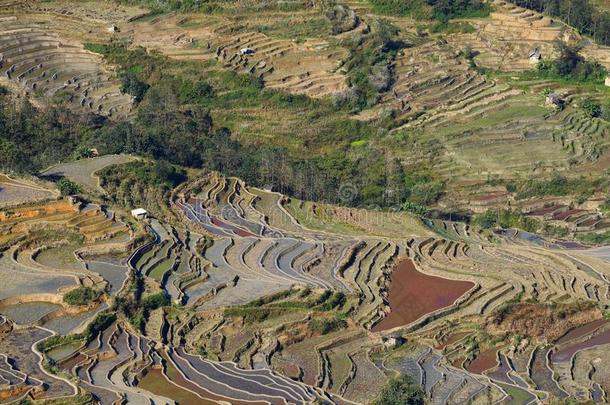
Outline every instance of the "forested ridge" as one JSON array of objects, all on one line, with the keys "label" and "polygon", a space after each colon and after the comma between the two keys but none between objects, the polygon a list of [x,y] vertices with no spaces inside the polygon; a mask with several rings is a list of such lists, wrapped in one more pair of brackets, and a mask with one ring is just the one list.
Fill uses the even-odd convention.
[{"label": "forested ridge", "polygon": [[[23,98],[17,103],[6,89],[0,97],[0,160],[3,171],[34,174],[54,163],[80,157],[79,151],[95,148],[102,154],[127,153],[148,157],[186,167],[203,168],[242,178],[254,185],[271,186],[280,191],[303,199],[318,200],[354,205],[395,206],[411,195],[417,204],[426,204],[434,201],[442,191],[442,184],[425,173],[406,174],[399,164],[384,161],[384,151],[373,148],[352,147],[351,142],[363,142],[376,135],[376,129],[365,123],[345,118],[341,110],[352,107],[264,89],[257,78],[226,72],[215,78],[194,72],[191,65],[184,65],[140,48],[129,50],[122,45],[88,45],[89,49],[104,54],[108,60],[120,66],[119,74],[124,92],[132,95],[138,104],[134,118],[112,121],[94,114],[81,115],[59,104],[48,107],[35,107]],[[316,129],[298,150],[272,144],[244,144],[233,137],[230,129],[214,122],[212,109],[229,109],[236,104],[241,106],[249,104],[268,104],[269,108],[290,111],[306,108],[310,117],[304,116],[305,122]],[[341,197],[338,190],[345,185],[357,190],[356,194],[347,199]],[[319,120],[333,114],[339,117],[326,124]],[[372,98],[374,90],[368,90],[363,96]],[[386,189],[396,190],[390,197]],[[173,70],[179,73],[165,73]]]}]

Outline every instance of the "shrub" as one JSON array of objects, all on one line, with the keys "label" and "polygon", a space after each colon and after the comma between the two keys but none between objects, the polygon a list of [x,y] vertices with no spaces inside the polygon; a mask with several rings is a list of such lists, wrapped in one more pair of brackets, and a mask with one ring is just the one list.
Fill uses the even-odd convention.
[{"label": "shrub", "polygon": [[376,405],[424,405],[424,393],[421,387],[413,382],[413,380],[408,376],[404,375],[400,377],[390,380],[382,390],[379,398],[373,403]]},{"label": "shrub", "polygon": [[81,186],[76,183],[67,179],[63,178],[58,181],[57,185],[60,192],[62,196],[72,195],[76,194],[80,192],[81,192]]},{"label": "shrub", "polygon": [[510,228],[519,228],[529,232],[535,232],[539,229],[541,224],[536,220],[526,216],[517,211],[494,209],[490,209],[483,213],[476,215],[473,220],[475,224],[484,229],[488,229],[493,227]]},{"label": "shrub", "polygon": [[140,80],[135,73],[131,71],[126,71],[121,76],[121,91],[134,97],[135,102],[140,102],[150,87],[148,84]]},{"label": "shrub", "polygon": [[64,294],[63,299],[64,302],[70,305],[85,305],[97,299],[101,295],[101,291],[96,291],[89,287],[79,287]]},{"label": "shrub", "polygon": [[409,212],[418,216],[426,216],[429,212],[427,208],[421,205],[416,204],[410,201],[406,201],[401,207],[403,211],[405,211]]},{"label": "shrub", "polygon": [[215,96],[213,87],[209,84],[201,80],[194,83],[183,79],[178,90],[178,95],[181,101],[188,104],[193,103],[202,103]]},{"label": "shrub", "polygon": [[410,193],[408,200],[418,205],[424,206],[431,205],[437,202],[441,196],[444,190],[445,186],[444,182],[438,181],[433,181],[426,183],[422,183],[414,185]]},{"label": "shrub", "polygon": [[578,234],[577,237],[580,241],[587,243],[596,244],[605,244],[610,243],[610,230],[602,233],[594,233]]},{"label": "shrub", "polygon": [[582,108],[586,111],[587,115],[592,118],[596,117],[600,117],[602,114],[602,108],[600,104],[595,101],[591,99],[585,99],[582,104]]},{"label": "shrub", "polygon": [[141,300],[141,304],[142,308],[146,311],[152,311],[161,307],[169,305],[171,303],[169,298],[164,291],[159,293],[153,294],[146,297]]},{"label": "shrub", "polygon": [[96,317],[87,327],[85,334],[89,342],[98,335],[102,331],[112,324],[117,318],[115,313],[107,312],[103,312],[96,316]]},{"label": "shrub", "polygon": [[552,79],[561,79],[579,82],[584,82],[603,83],[607,73],[606,68],[597,62],[586,61],[579,53],[580,48],[566,44],[558,40],[555,45],[559,56],[554,61],[544,60],[538,63],[537,68],[538,72],[544,77]]},{"label": "shrub", "polygon": [[344,320],[337,318],[333,318],[329,319],[325,318],[315,318],[310,321],[309,326],[312,331],[321,335],[324,335],[338,330],[346,327],[346,323]]}]

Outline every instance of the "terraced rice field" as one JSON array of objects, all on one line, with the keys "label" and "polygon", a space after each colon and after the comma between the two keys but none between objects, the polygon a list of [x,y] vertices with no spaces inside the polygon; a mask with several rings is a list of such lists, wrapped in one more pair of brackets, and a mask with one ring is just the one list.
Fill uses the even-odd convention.
[{"label": "terraced rice field", "polygon": [[81,33],[86,37],[104,31],[100,23],[91,22],[95,29],[86,30],[80,22],[65,15],[55,15],[30,9],[28,13],[18,12],[9,8],[2,8],[0,16],[0,42],[2,82],[19,89],[26,94],[40,98],[61,97],[68,106],[78,110],[96,113],[107,116],[123,116],[131,112],[132,102],[130,97],[121,93],[118,81],[104,64],[100,57],[84,50],[82,44],[73,39]]},{"label": "terraced rice field", "polygon": [[429,313],[449,306],[469,290],[474,287],[474,283],[468,282],[455,282],[418,273],[411,261],[407,259],[399,263],[392,273],[388,299],[391,313],[378,324],[373,327],[372,331],[381,331],[406,325]]},{"label": "terraced rice field", "polygon": [[[589,249],[569,241],[555,241],[521,230],[484,231],[466,223],[441,220],[423,220],[406,212],[380,212],[293,199],[214,172],[189,171],[189,180],[162,202],[164,216],[123,223],[115,219],[130,215],[123,206],[107,209],[97,203],[71,204],[33,183],[0,177],[0,208],[0,242],[0,402],[47,399],[68,402],[79,392],[89,392],[99,404],[371,404],[392,376],[408,374],[422,389],[429,404],[530,404],[562,399],[607,403],[610,387],[610,323],[604,318],[610,303],[610,257],[606,248]],[[572,177],[605,167],[610,127],[604,119],[592,119],[578,106],[585,98],[604,99],[596,90],[566,88],[567,107],[558,112],[544,106],[543,89],[557,84],[547,80],[527,81],[500,72],[529,70],[532,66],[527,55],[535,45],[549,59],[555,39],[576,34],[548,17],[496,0],[490,18],[468,19],[477,32],[427,36],[416,33],[415,20],[390,18],[408,45],[392,60],[389,89],[380,93],[376,104],[348,118],[392,126],[370,142],[391,151],[387,157],[412,164],[424,161],[449,186],[441,205],[462,204],[480,211],[512,200],[506,186],[492,184],[491,178],[509,181],[559,171]],[[37,100],[59,98],[77,111],[110,116],[129,116],[133,100],[120,92],[116,75],[98,56],[83,49],[82,42],[125,41],[179,60],[201,61],[201,69],[225,69],[258,77],[266,88],[317,98],[339,96],[351,87],[344,68],[350,43],[372,28],[373,8],[366,0],[348,0],[355,23],[345,34],[329,35],[330,23],[311,2],[208,1],[215,13],[154,13],[135,7],[90,1],[0,2],[0,70],[2,83]],[[105,167],[136,159],[126,155],[110,155],[56,165],[40,173],[47,178],[65,177],[79,183],[91,201],[108,201],[94,173]],[[527,214],[578,229],[602,230],[607,224],[595,210],[555,201]],[[70,305],[63,298],[66,291],[88,286],[98,297],[82,305]],[[266,112],[265,124],[292,132],[297,119]],[[261,139],[260,116],[245,110],[241,126]],[[606,48],[585,44],[583,53],[610,62]],[[43,349],[37,344],[53,336],[88,331],[89,335],[48,340],[59,344]],[[98,329],[86,329],[96,316],[117,315]],[[224,125],[228,111],[213,111],[215,125]],[[49,360],[63,372],[55,376],[43,364]],[[435,146],[434,153],[419,149],[420,142]],[[155,304],[166,296],[172,305]],[[470,47],[473,61],[461,50]],[[497,71],[486,75],[482,67]]]},{"label": "terraced rice field", "polygon": [[40,173],[43,178],[55,179],[65,177],[79,184],[87,190],[91,192],[104,193],[103,189],[99,185],[99,181],[96,172],[108,166],[125,163],[135,160],[137,158],[127,155],[104,155],[106,156],[95,157],[57,165],[47,169]]},{"label": "terraced rice field", "polygon": [[4,175],[0,174],[0,208],[10,206],[14,206],[29,203],[34,203],[40,201],[54,198],[57,194],[54,191],[43,188],[33,184],[29,184],[12,179]]},{"label": "terraced rice field", "polygon": [[[340,59],[347,56],[347,50],[332,45],[328,40],[311,40],[301,43],[281,38],[275,38],[253,30],[253,28],[220,16],[190,15],[175,15],[171,14],[135,21],[122,29],[134,42],[147,48],[157,49],[173,58],[191,60],[203,60],[216,59],[226,68],[242,73],[252,74],[263,79],[267,87],[282,90],[295,94],[303,94],[313,97],[323,97],[335,94],[347,89],[346,76],[338,72]],[[241,49],[251,49],[251,54],[242,54]]]},{"label": "terraced rice field", "polygon": [[[59,266],[58,258],[77,247],[63,244],[35,256],[32,249],[6,251],[0,261],[12,283],[25,278],[16,288],[20,293],[57,295],[62,288],[81,284],[101,288],[110,296],[128,293],[130,270],[142,274],[146,295],[163,290],[177,306],[152,310],[142,332],[120,318],[80,351],[58,349],[50,352],[67,372],[77,377],[79,386],[109,404],[122,396],[133,402],[170,403],[180,397],[184,402],[219,403],[306,403],[314,398],[356,402],[371,401],[395,370],[409,375],[421,383],[432,404],[484,403],[488,399],[530,403],[537,389],[557,396],[604,397],[604,368],[593,366],[591,374],[565,374],[572,362],[594,361],[586,354],[606,344],[607,324],[597,320],[572,322],[548,347],[535,337],[512,352],[505,346],[490,345],[480,330],[510,300],[585,302],[598,306],[608,304],[610,263],[591,256],[587,250],[569,250],[520,232],[486,233],[462,223],[438,221],[426,224],[405,214],[393,214],[398,226],[382,227],[384,222],[329,206],[314,210],[310,204],[291,201],[278,194],[250,188],[240,180],[209,173],[183,187],[171,201],[172,224],[154,218],[143,222],[151,241],[137,247],[127,262],[106,252],[100,258],[85,256],[83,267]],[[15,210],[3,221],[23,234],[32,221],[52,221],[85,232],[88,228],[79,224],[98,214],[94,205],[79,209],[60,202],[46,206]],[[6,315],[29,326],[39,323],[60,334],[81,328],[83,322],[108,306],[104,305],[73,315],[43,313],[39,303],[7,308]],[[312,323],[312,310],[322,320],[344,313],[348,321],[321,333]],[[268,316],[254,322],[239,315],[223,315],[227,307],[242,311],[268,311]],[[412,343],[392,349],[395,337],[405,338]],[[103,240],[86,244],[88,251],[102,248]],[[6,299],[18,292],[8,289]],[[334,214],[333,222],[323,219]]]}]

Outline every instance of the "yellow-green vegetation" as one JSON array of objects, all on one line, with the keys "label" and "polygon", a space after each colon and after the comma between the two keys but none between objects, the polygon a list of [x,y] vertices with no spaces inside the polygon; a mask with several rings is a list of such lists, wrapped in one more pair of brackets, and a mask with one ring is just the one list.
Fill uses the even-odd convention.
[{"label": "yellow-green vegetation", "polygon": [[[288,290],[268,296],[260,298],[247,304],[240,306],[228,308],[224,311],[224,315],[228,317],[242,317],[247,323],[261,322],[270,318],[279,316],[289,312],[306,312],[310,311],[323,312],[338,311],[337,314],[341,316],[341,311],[346,301],[345,294],[328,290],[317,292],[313,292],[309,289],[305,289],[300,292],[293,290]],[[340,319],[312,319],[311,328],[318,333],[325,334],[338,328],[345,326],[345,322]]]},{"label": "yellow-green vegetation", "polygon": [[85,305],[89,304],[98,299],[102,292],[94,290],[90,287],[80,287],[67,292],[63,297],[63,301],[70,305]]}]

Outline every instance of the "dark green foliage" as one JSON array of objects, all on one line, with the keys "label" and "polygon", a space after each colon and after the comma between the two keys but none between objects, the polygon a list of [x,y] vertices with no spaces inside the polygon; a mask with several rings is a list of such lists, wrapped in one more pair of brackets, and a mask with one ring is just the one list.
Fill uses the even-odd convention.
[{"label": "dark green foliage", "polygon": [[[232,307],[225,310],[224,315],[228,317],[243,317],[244,321],[250,323],[261,322],[267,319],[281,315],[290,311],[294,311],[311,310],[319,312],[326,312],[335,310],[341,308],[345,302],[346,298],[342,292],[333,292],[330,290],[325,290],[321,294],[311,297],[311,291],[306,289],[298,294],[299,300],[283,300],[292,296],[296,292],[293,290],[286,290],[263,297],[244,305]],[[306,297],[310,297],[307,300],[302,300]]]},{"label": "dark green foliage", "polygon": [[4,89],[0,93],[0,169],[4,172],[33,173],[58,162],[67,160],[79,144],[85,134],[90,130],[87,116],[75,116],[68,108],[62,108],[62,105],[44,110],[38,110],[24,99],[16,103]]},{"label": "dark green foliage", "polygon": [[124,72],[121,76],[121,91],[132,96],[136,102],[140,102],[150,87],[148,84],[140,80],[135,73],[127,71],[129,72]]},{"label": "dark green foliage", "polygon": [[540,227],[540,223],[536,220],[523,215],[518,211],[494,209],[490,209],[485,212],[474,217],[473,222],[480,227],[484,229],[487,229],[495,227],[506,228],[517,228],[525,230],[529,232],[536,232]]},{"label": "dark green foliage", "polygon": [[377,20],[371,26],[371,31],[362,37],[355,38],[348,43],[350,54],[344,67],[348,72],[351,88],[341,97],[337,99],[337,105],[359,110],[372,106],[378,101],[380,93],[388,91],[393,82],[393,77],[391,65],[395,58],[398,50],[408,45],[398,40],[398,29],[387,21]]},{"label": "dark green foliage", "polygon": [[376,405],[424,405],[424,393],[421,387],[413,382],[413,380],[408,376],[404,375],[398,378],[395,378],[389,381],[382,391],[379,398],[373,403]]},{"label": "dark green foliage", "polygon": [[540,61],[537,67],[541,76],[552,79],[560,79],[580,82],[603,83],[607,74],[606,70],[602,65],[597,62],[586,61],[579,53],[579,47],[569,45],[557,40],[555,45],[559,56],[553,61]]},{"label": "dark green foliage", "polygon": [[405,16],[410,15],[419,19],[429,19],[433,17],[440,21],[445,21],[455,18],[482,17],[489,15],[490,7],[486,2],[479,0],[369,0],[376,12],[392,16]]},{"label": "dark green foliage", "polygon": [[346,298],[345,294],[341,292],[337,291],[328,297],[325,298],[324,302],[319,302],[317,309],[323,311],[329,311],[340,308],[345,304]]},{"label": "dark green foliage", "polygon": [[338,4],[333,0],[327,0],[324,4],[324,14],[331,27],[330,31],[331,35],[335,35],[352,30],[357,26],[360,20],[358,15],[348,7],[342,4]]},{"label": "dark green foliage", "polygon": [[606,244],[610,243],[610,231],[599,233],[592,233],[580,234],[576,237],[581,241],[586,243],[597,244]]},{"label": "dark green foliage", "polygon": [[93,153],[91,149],[83,145],[77,148],[72,155],[75,160],[89,158],[93,157]]},{"label": "dark green foliage", "polygon": [[97,315],[95,319],[88,325],[85,334],[89,342],[98,335],[102,331],[112,324],[116,319],[116,314],[109,312],[104,312]]},{"label": "dark green foliage", "polygon": [[78,194],[81,190],[81,187],[76,183],[70,180],[63,178],[56,183],[61,194],[65,196],[70,195]]},{"label": "dark green foliage", "polygon": [[278,316],[286,312],[288,310],[281,308],[254,308],[234,307],[225,309],[224,314],[225,317],[242,317],[246,323],[250,323],[261,322],[267,319]]},{"label": "dark green foliage", "polygon": [[186,180],[186,175],[183,169],[163,161],[148,162],[144,161],[135,161],[124,164],[108,167],[99,172],[99,176],[103,180],[102,186],[111,181],[120,179],[126,181],[137,179],[138,182],[145,185],[164,185],[169,188],[174,187]]},{"label": "dark green foliage", "polygon": [[484,17],[490,14],[491,7],[488,3],[478,0],[426,0],[432,6],[434,11],[434,16],[440,21],[447,21],[454,18],[463,18]]},{"label": "dark green foliage", "polygon": [[64,294],[63,299],[64,302],[70,305],[84,305],[88,304],[97,299],[101,295],[100,291],[96,291],[89,287],[79,287]]},{"label": "dark green foliage", "polygon": [[161,307],[169,305],[170,303],[169,297],[163,292],[158,292],[160,293],[153,294],[146,297],[141,300],[141,304],[142,308],[146,311],[152,311]]},{"label": "dark green foliage", "polygon": [[[163,292],[156,293],[142,298],[140,288],[137,289],[132,296],[124,297],[117,297],[116,302],[116,309],[125,315],[132,325],[143,332],[149,316],[150,312],[171,304],[169,297]],[[133,281],[141,280],[141,276],[137,276]]]},{"label": "dark green foliage", "polygon": [[600,117],[602,114],[602,108],[600,104],[595,101],[591,99],[587,99],[582,102],[582,108],[586,111],[589,116],[589,117],[593,118]]},{"label": "dark green foliage", "polygon": [[178,89],[178,96],[182,102],[188,104],[197,103],[204,104],[210,99],[214,96],[214,91],[213,87],[209,84],[203,81],[192,82],[185,80],[183,80]]},{"label": "dark green foliage", "polygon": [[45,353],[54,348],[59,346],[71,343],[75,341],[83,340],[83,336],[76,334],[73,334],[65,336],[59,335],[54,335],[36,344],[36,348],[41,352]]},{"label": "dark green foliage", "polygon": [[541,180],[531,179],[517,186],[517,193],[516,198],[519,199],[551,195],[556,196],[577,195],[587,195],[597,190],[599,191],[603,190],[609,185],[610,181],[604,178],[592,179],[582,177],[577,179],[570,179],[560,174],[556,173],[549,179],[545,179]]},{"label": "dark green foliage", "polygon": [[429,17],[430,15],[429,10],[426,10],[425,1],[421,0],[368,0],[373,6],[374,10],[378,13],[393,16],[404,16],[411,15],[415,17]]},{"label": "dark green foliage", "polygon": [[107,167],[99,172],[100,184],[109,194],[111,200],[131,208],[142,207],[148,210],[155,215],[159,213],[160,201],[169,198],[169,194],[172,188],[180,184],[186,180],[185,171],[181,168],[163,161],[136,161],[125,164]]},{"label": "dark green foliage", "polygon": [[409,201],[421,206],[431,205],[437,201],[441,197],[445,187],[444,183],[440,181],[432,181],[430,182],[415,184],[411,189],[408,197]]}]

